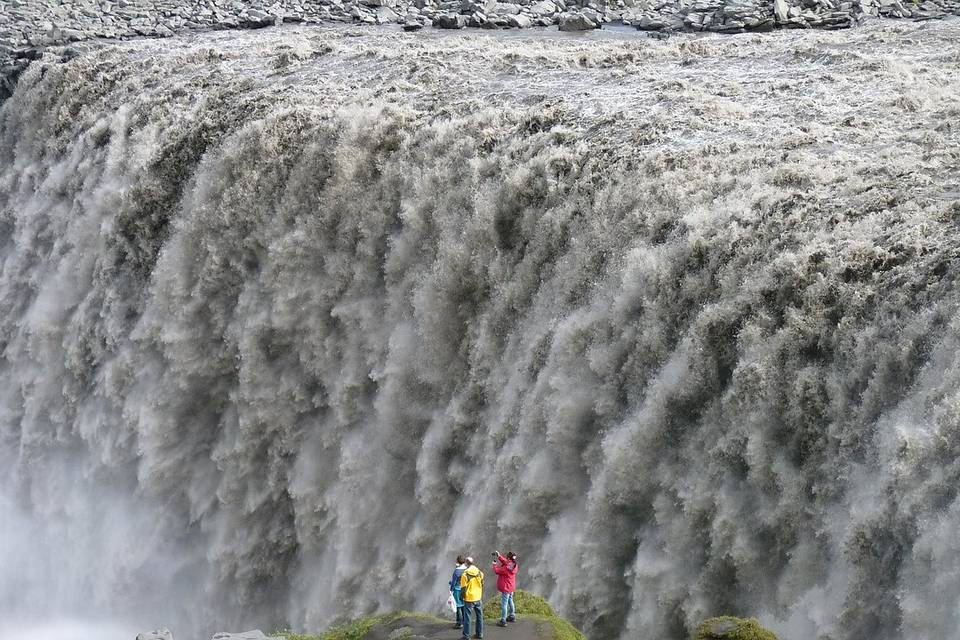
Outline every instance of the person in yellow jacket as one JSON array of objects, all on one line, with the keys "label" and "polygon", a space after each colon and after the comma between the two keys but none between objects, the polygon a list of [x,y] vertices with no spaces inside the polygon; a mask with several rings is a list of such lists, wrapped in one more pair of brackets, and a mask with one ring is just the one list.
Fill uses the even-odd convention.
[{"label": "person in yellow jacket", "polygon": [[463,611],[463,636],[465,640],[470,638],[471,617],[476,617],[476,633],[475,638],[482,639],[483,635],[483,615],[482,606],[484,573],[474,564],[473,558],[469,557],[465,560],[468,566],[461,576],[461,591],[464,604]]}]

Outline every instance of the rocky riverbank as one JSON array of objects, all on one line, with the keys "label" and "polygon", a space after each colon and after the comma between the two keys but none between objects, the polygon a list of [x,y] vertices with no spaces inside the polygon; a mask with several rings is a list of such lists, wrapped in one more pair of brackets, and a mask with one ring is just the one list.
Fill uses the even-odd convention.
[{"label": "rocky riverbank", "polygon": [[[220,632],[216,633],[212,636],[211,640],[285,640],[285,638],[278,636],[268,636],[259,630],[253,630],[239,633]],[[173,634],[168,628],[141,633],[136,636],[135,640],[174,640]]]},{"label": "rocky riverbank", "polygon": [[588,30],[616,20],[650,31],[710,31],[728,33],[779,28],[846,28],[866,16],[920,19],[938,18],[960,13],[960,0],[509,0],[277,0],[273,2],[257,0],[0,0],[0,51],[13,56],[17,50],[101,38],[168,37],[185,30],[210,29],[248,29],[290,23],[333,23],[398,24],[411,31],[430,26],[440,28],[516,28],[557,26],[562,30]]}]

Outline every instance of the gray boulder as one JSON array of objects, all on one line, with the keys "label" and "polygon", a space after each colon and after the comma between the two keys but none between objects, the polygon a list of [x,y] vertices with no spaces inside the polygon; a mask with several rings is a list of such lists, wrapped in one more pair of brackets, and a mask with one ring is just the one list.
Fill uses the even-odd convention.
[{"label": "gray boulder", "polygon": [[589,21],[597,25],[597,29],[605,21],[603,13],[591,6],[582,9],[581,14]]},{"label": "gray boulder", "polygon": [[385,6],[381,6],[374,11],[378,24],[384,24],[396,22],[399,17],[395,11],[389,7]]},{"label": "gray boulder", "polygon": [[581,13],[568,12],[560,15],[559,22],[559,31],[580,31],[596,29],[600,26]]},{"label": "gray boulder", "polygon": [[172,633],[166,628],[148,632],[144,632],[137,635],[135,640],[173,640]]},{"label": "gray boulder", "polygon": [[651,31],[658,31],[667,28],[668,25],[665,21],[645,16],[643,16],[634,24],[638,30]]},{"label": "gray boulder", "polygon": [[466,25],[468,19],[464,16],[459,14],[443,13],[437,15],[433,20],[433,26],[443,29],[463,29]]},{"label": "gray boulder", "polygon": [[234,633],[220,632],[216,633],[212,636],[212,640],[283,640],[283,638],[266,636],[262,631],[258,630],[245,631],[247,632]]},{"label": "gray boulder", "polygon": [[532,5],[527,9],[534,15],[544,17],[551,16],[557,12],[558,8],[551,0],[542,0]]},{"label": "gray boulder", "polygon": [[467,26],[474,28],[484,28],[488,21],[487,17],[484,13],[480,12],[475,12],[467,17]]},{"label": "gray boulder", "polygon": [[497,3],[496,0],[462,0],[460,9],[460,13],[467,15],[475,13],[481,13],[488,15],[493,12],[494,8]]}]

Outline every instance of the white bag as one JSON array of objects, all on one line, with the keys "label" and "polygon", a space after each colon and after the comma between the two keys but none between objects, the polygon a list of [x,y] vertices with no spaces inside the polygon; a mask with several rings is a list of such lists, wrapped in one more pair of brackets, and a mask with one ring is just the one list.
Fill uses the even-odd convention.
[{"label": "white bag", "polygon": [[451,612],[456,612],[457,608],[457,604],[452,592],[451,592],[449,596],[447,601],[447,605]]}]

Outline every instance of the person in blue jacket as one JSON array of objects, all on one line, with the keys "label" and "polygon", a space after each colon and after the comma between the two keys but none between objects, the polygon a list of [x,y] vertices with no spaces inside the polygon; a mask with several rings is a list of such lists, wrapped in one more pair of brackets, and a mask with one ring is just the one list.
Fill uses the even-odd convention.
[{"label": "person in blue jacket", "polygon": [[469,567],[464,556],[458,555],[456,559],[456,566],[450,582],[450,590],[456,603],[456,623],[453,628],[459,629],[462,628],[464,603],[462,595],[461,578],[462,574]]}]

